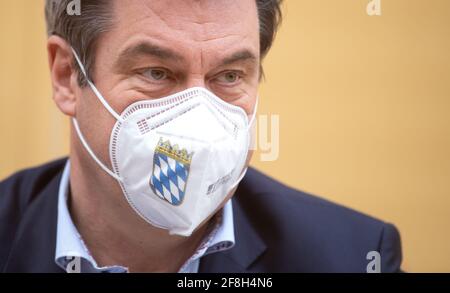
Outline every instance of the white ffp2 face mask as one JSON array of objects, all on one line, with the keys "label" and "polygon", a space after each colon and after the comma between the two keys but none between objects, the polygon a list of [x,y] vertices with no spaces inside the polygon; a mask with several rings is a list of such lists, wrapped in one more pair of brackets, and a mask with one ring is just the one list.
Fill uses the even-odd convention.
[{"label": "white ffp2 face mask", "polygon": [[127,200],[134,210],[147,222],[157,227],[169,230],[170,234],[188,236],[207,218],[216,210],[226,197],[238,184],[246,173],[246,161],[251,139],[251,125],[254,120],[256,108],[250,121],[242,108],[227,103],[206,89],[198,87],[189,89],[164,98],[136,102],[127,107],[120,115],[114,111],[87,77],[85,70],[75,51],[72,51],[92,90],[105,107],[117,121],[111,133],[109,147],[112,170],[105,166],[93,152],[84,138],[75,118],[73,124],[84,147],[101,168],[118,181]]}]

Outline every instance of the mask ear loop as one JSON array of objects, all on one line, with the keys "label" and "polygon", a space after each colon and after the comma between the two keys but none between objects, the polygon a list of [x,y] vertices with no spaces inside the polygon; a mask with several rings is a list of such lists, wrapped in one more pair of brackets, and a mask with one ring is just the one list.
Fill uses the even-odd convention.
[{"label": "mask ear loop", "polygon": [[253,112],[251,115],[251,118],[249,119],[247,131],[249,133],[250,137],[248,148],[250,150],[254,150],[256,149],[255,144],[256,146],[256,134],[255,136],[256,131],[256,127],[255,123],[256,119],[256,114],[258,109],[259,99],[259,95],[257,95],[255,104]]},{"label": "mask ear loop", "polygon": [[251,117],[248,123],[248,128],[250,129],[252,127],[255,120],[256,114],[258,108],[259,100],[259,95],[257,95],[255,104],[253,112],[251,115]]},{"label": "mask ear loop", "polygon": [[[82,134],[76,118],[72,118],[73,124],[78,136],[84,147],[97,164],[108,174],[115,179],[122,182],[122,178],[112,171],[104,164],[99,160],[92,150]],[[95,86],[89,79],[87,75],[84,67],[79,58],[77,54],[73,48],[71,48],[74,56],[82,72],[89,84],[94,93],[100,101],[112,116],[118,121],[123,122],[123,120],[112,108],[106,101],[100,93]]]},{"label": "mask ear loop", "polygon": [[77,54],[73,48],[71,48],[74,56],[83,74],[94,93],[103,105],[112,116],[117,120],[121,122],[123,122],[123,120],[121,116],[113,109],[112,108],[104,98],[102,95],[88,77],[85,69],[80,59]]},{"label": "mask ear loop", "polygon": [[85,148],[91,156],[102,169],[112,177],[119,181],[122,181],[122,178],[117,175],[117,174],[113,172],[106,166],[100,161],[91,149],[81,133],[79,126],[76,119],[72,117],[72,121],[79,138]]}]

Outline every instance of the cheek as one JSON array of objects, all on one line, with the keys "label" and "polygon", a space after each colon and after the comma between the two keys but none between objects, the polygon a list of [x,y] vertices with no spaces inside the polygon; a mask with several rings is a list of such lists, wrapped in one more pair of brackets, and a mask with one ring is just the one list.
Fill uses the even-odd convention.
[{"label": "cheek", "polygon": [[236,105],[242,108],[247,114],[248,115],[252,115],[255,109],[256,104],[257,100],[257,90],[255,89],[253,90],[247,91],[243,97],[236,102]]},{"label": "cheek", "polygon": [[84,88],[77,103],[77,113],[76,117],[81,130],[89,145],[94,152],[104,163],[109,164],[110,161],[109,156],[109,144],[111,131],[116,121],[111,115],[103,106],[96,96],[91,92],[89,88]]},{"label": "cheek", "polygon": [[249,150],[247,156],[246,162],[246,166],[249,166],[251,160],[254,152],[254,150],[250,149]]}]

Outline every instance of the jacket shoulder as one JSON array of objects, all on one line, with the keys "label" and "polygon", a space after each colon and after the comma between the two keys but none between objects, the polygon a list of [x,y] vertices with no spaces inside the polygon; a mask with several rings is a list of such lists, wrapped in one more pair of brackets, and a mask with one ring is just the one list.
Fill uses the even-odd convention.
[{"label": "jacket shoulder", "polygon": [[4,214],[4,210],[10,211],[11,209],[6,207],[18,207],[13,210],[20,211],[27,206],[28,203],[32,201],[34,196],[40,193],[41,190],[58,174],[62,171],[67,160],[67,158],[56,160],[45,164],[17,172],[9,177],[0,182],[0,215]]},{"label": "jacket shoulder", "polygon": [[61,159],[39,166],[20,171],[0,182],[0,247],[3,247],[0,251],[0,265],[6,261],[7,255],[11,246],[21,219],[30,204],[52,180],[62,171],[67,159]]},{"label": "jacket shoulder", "polygon": [[396,228],[392,225],[354,210],[313,195],[289,187],[253,169],[249,169],[249,173],[242,185],[241,197],[238,201],[268,246],[266,257],[271,260],[272,264],[279,262],[280,268],[296,271],[334,271],[365,272],[368,263],[367,256],[370,251],[376,251],[381,253],[382,271],[395,271],[399,269],[401,258],[400,237]]}]

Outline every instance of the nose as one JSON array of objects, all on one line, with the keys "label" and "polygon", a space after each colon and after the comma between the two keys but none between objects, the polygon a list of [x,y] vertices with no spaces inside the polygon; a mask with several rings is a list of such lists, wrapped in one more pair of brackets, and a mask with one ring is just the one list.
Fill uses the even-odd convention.
[{"label": "nose", "polygon": [[208,85],[207,84],[205,80],[204,76],[197,75],[195,76],[189,77],[186,81],[183,86],[185,89],[195,87],[200,87],[207,88]]}]

